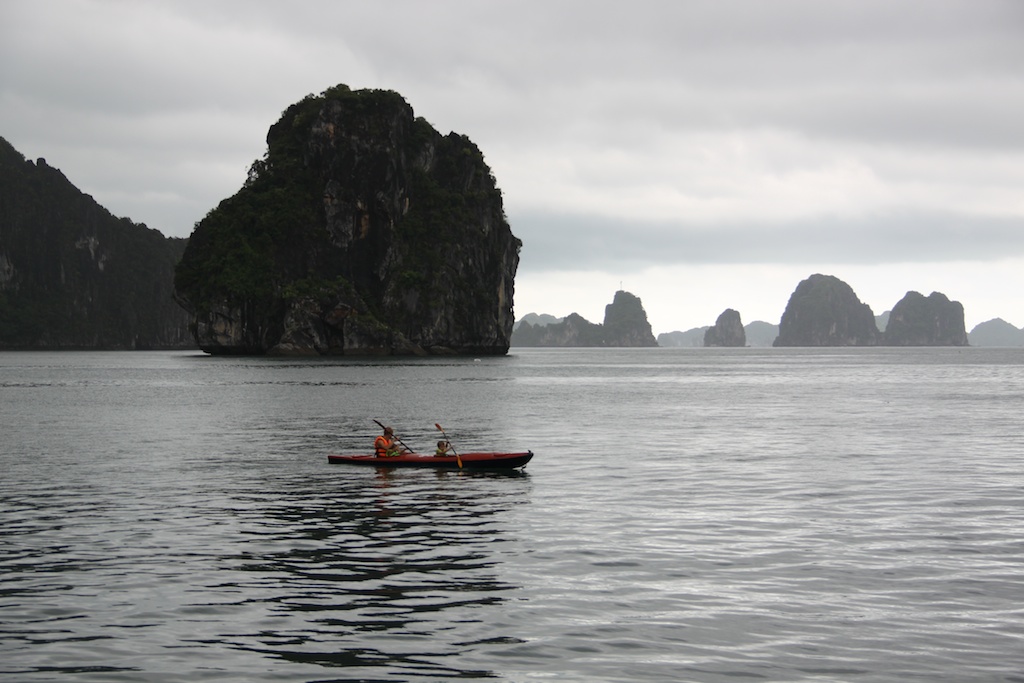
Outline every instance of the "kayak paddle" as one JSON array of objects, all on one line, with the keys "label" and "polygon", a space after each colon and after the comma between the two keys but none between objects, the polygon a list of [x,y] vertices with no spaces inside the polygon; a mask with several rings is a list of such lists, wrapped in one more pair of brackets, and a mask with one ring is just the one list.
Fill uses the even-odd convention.
[{"label": "kayak paddle", "polygon": [[435,423],[435,427],[440,431],[445,438],[446,441],[451,448],[453,453],[456,455],[458,467],[461,469],[463,466],[461,458],[454,447],[451,443],[443,429],[438,423]]}]

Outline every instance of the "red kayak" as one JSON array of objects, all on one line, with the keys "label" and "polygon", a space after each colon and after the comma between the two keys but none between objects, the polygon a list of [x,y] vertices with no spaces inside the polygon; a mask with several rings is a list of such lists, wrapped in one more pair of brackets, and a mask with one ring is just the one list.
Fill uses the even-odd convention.
[{"label": "red kayak", "polygon": [[[382,467],[426,467],[446,469],[458,469],[458,463],[455,455],[438,456],[422,454],[406,453],[390,457],[378,457],[374,455],[328,455],[328,462],[335,464],[352,464]],[[514,453],[479,452],[473,453],[460,453],[463,468],[473,470],[505,470],[523,467],[534,457],[532,451]]]}]

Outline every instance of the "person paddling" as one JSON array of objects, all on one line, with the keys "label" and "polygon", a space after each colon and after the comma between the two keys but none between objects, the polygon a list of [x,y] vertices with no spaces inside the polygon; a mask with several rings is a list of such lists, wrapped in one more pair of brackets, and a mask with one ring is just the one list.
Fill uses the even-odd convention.
[{"label": "person paddling", "polygon": [[397,437],[395,437],[393,429],[389,426],[384,426],[382,435],[377,436],[374,442],[374,449],[376,457],[394,457],[399,455],[403,452],[399,447]]}]

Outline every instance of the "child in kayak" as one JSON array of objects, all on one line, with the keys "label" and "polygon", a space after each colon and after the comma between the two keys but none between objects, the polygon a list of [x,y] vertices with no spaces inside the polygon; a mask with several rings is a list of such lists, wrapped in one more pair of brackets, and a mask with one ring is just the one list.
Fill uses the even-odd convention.
[{"label": "child in kayak", "polygon": [[437,442],[437,447],[435,453],[435,457],[440,457],[448,455],[449,451],[451,450],[451,446],[449,442],[441,440]]}]

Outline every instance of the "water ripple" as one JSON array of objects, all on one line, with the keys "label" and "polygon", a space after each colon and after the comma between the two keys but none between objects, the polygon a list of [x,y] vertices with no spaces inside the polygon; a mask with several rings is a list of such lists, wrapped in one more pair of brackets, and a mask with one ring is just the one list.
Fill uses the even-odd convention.
[{"label": "water ripple", "polygon": [[[1024,545],[1020,533],[1024,486],[1017,426],[1023,405],[1024,357],[969,348],[955,354],[940,350],[670,352],[662,350],[539,351],[479,362],[405,360],[278,362],[272,359],[213,359],[185,354],[24,354],[0,358],[0,400],[5,438],[0,457],[0,676],[20,681],[388,681],[473,679],[602,681],[1019,680],[1024,669]],[[368,416],[401,416],[402,436],[423,449],[436,439],[436,420],[463,450],[505,444],[538,452],[527,473],[505,476],[451,472],[388,471],[327,465],[326,452],[367,449],[375,431]]]}]

